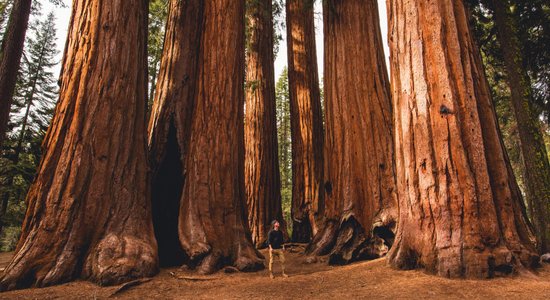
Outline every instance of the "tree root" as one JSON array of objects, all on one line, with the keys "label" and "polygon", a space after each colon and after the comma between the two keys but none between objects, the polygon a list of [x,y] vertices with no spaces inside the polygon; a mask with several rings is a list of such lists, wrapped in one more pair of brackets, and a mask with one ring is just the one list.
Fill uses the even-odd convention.
[{"label": "tree root", "polygon": [[308,246],[306,250],[306,254],[312,256],[329,256],[328,264],[335,265],[341,265],[348,264],[355,261],[375,259],[386,255],[393,242],[393,222],[387,226],[378,226],[373,229],[372,233],[367,234],[362,226],[353,215],[349,215],[339,223],[333,220],[328,220],[323,228]]},{"label": "tree root", "polygon": [[[513,251],[504,246],[498,246],[494,248],[463,249],[461,250],[456,247],[451,248],[444,251],[440,250],[435,253],[428,253],[421,257],[416,250],[402,247],[399,242],[388,256],[388,262],[394,267],[401,269],[408,270],[420,268],[424,269],[429,273],[448,278],[465,278],[484,279],[517,274],[527,269],[531,269],[537,266],[538,260],[538,256],[527,249],[520,249],[517,251]],[[462,255],[458,254],[462,251]]]},{"label": "tree root", "polygon": [[[156,249],[146,241],[131,236],[121,237],[111,234],[100,242],[94,247],[90,249],[75,240],[71,242],[73,251],[52,248],[47,253],[43,247],[33,247],[26,243],[19,250],[6,270],[0,281],[0,290],[4,291],[32,287],[44,287],[67,282],[79,278],[87,279],[100,285],[113,285],[141,278],[154,276],[158,271],[158,267]],[[83,255],[89,250],[88,256]]]}]

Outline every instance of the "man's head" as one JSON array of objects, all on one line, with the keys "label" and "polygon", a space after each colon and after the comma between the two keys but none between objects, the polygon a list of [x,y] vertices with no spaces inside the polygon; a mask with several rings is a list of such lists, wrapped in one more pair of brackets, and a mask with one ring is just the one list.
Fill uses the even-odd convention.
[{"label": "man's head", "polygon": [[275,230],[279,230],[279,226],[280,226],[279,222],[277,220],[273,220],[272,223],[273,229]]}]

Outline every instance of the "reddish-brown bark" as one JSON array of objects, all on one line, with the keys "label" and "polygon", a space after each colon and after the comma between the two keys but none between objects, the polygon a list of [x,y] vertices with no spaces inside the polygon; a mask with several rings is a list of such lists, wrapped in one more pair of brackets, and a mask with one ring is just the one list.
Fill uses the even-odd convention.
[{"label": "reddish-brown bark", "polygon": [[9,21],[5,32],[0,50],[0,147],[3,143],[7,128],[11,104],[16,84],[17,76],[23,51],[25,38],[31,7],[31,0],[15,0],[12,6]]},{"label": "reddish-brown bark", "polygon": [[286,0],[286,14],[288,61],[289,90],[291,115],[292,161],[293,186],[292,195],[292,217],[293,223],[292,240],[296,242],[309,242],[312,236],[317,233],[318,227],[319,208],[322,204],[323,192],[322,188],[323,174],[323,128],[315,40],[315,35],[313,1],[307,0]]},{"label": "reddish-brown bark", "polygon": [[0,283],[3,290],[33,286],[41,287],[60,283],[81,277],[102,284],[113,284],[140,277],[154,275],[158,268],[157,249],[152,227],[148,194],[145,134],[146,81],[146,35],[147,1],[97,0],[93,1],[75,0],[73,6],[73,11],[64,60],[59,103],[44,142],[44,153],[37,176],[27,196],[28,208],[16,254],[5,271]]},{"label": "reddish-brown bark", "polygon": [[385,254],[391,243],[397,201],[393,158],[392,115],[389,86],[383,52],[378,13],[376,1],[345,0],[327,2],[324,7],[326,131],[325,136],[325,199],[325,224],[323,229],[319,231],[308,248],[309,253],[319,255],[330,254],[330,263],[347,263],[355,260],[378,257]]},{"label": "reddish-brown bark", "polygon": [[200,48],[201,32],[203,25],[204,6],[203,1],[195,0],[186,1],[172,0],[169,4],[169,13],[167,22],[164,46],[151,115],[149,120],[148,137],[149,158],[152,171],[152,210],[154,227],[159,250],[159,257],[161,265],[180,265],[185,262],[185,254],[180,244],[178,232],[178,225],[180,202],[185,175],[184,167],[188,151],[192,117],[196,99],[196,86]]},{"label": "reddish-brown bark", "polygon": [[280,222],[283,233],[287,237],[286,224],[282,215],[281,198],[281,187],[278,157],[274,70],[273,39],[272,0],[253,0],[248,3],[247,8],[248,36],[246,59],[245,128],[245,170],[244,174],[246,193],[248,223],[253,243],[258,247],[264,246],[272,222],[275,218]]},{"label": "reddish-brown bark", "polygon": [[463,1],[439,0],[429,2],[418,0],[388,0],[391,53],[392,81],[396,147],[396,163],[399,200],[399,223],[395,243],[388,257],[389,264],[401,268],[422,267],[441,276],[484,278],[493,276],[495,272],[510,272],[521,266],[531,266],[537,258],[532,243],[533,236],[527,225],[520,193],[503,147],[487,82],[482,68],[481,57],[472,39]]},{"label": "reddish-brown bark", "polygon": [[[244,182],[244,111],[244,1],[225,0],[219,1],[182,1],[174,0],[171,5],[164,54],[150,126],[149,145],[154,174],[153,185],[153,202],[157,237],[172,258],[165,263],[172,264],[182,262],[198,269],[202,273],[211,273],[226,265],[232,265],[243,271],[255,270],[263,267],[262,255],[253,248],[246,224]],[[168,249],[175,244],[174,226],[177,226],[177,235],[182,251]],[[160,237],[159,232],[164,229],[172,231],[166,236]],[[167,209],[178,210],[177,215]],[[167,212],[169,220],[162,220]]]}]

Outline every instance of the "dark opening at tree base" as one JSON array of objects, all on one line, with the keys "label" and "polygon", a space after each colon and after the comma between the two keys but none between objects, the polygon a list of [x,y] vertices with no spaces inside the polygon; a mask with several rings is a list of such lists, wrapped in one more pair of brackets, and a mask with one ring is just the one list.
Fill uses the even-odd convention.
[{"label": "dark opening at tree base", "polygon": [[385,245],[390,249],[393,245],[395,238],[395,234],[396,224],[393,220],[387,224],[382,225],[378,226],[375,226],[373,230],[373,234],[383,240]]},{"label": "dark opening at tree base", "polygon": [[311,240],[311,232],[312,230],[311,225],[308,218],[304,218],[299,222],[296,220],[293,221],[292,234],[291,240],[295,243],[309,243]]},{"label": "dark opening at tree base", "polygon": [[181,197],[184,179],[179,148],[177,142],[176,131],[175,127],[171,123],[166,144],[165,155],[156,173],[153,177],[152,194],[152,206],[153,222],[156,239],[158,244],[159,262],[161,267],[178,266],[182,265],[186,259],[186,255],[181,246],[178,234],[178,222]]}]

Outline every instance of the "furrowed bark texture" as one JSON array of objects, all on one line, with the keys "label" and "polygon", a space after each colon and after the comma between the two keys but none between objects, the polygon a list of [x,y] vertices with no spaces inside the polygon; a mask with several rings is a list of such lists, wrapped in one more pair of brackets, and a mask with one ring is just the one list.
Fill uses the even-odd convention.
[{"label": "furrowed bark texture", "polygon": [[141,277],[154,275],[158,270],[157,247],[153,235],[148,194],[145,133],[146,83],[146,35],[147,1],[98,0],[94,1],[76,0],[73,4],[73,11],[64,60],[59,103],[44,142],[44,153],[37,176],[27,197],[28,208],[16,254],[5,271],[0,283],[2,290],[32,286],[43,287],[68,281],[81,277],[106,286]]},{"label": "furrowed bark texture", "polygon": [[191,123],[196,100],[198,73],[198,65],[204,14],[204,1],[194,0],[185,1],[171,0],[170,3],[163,51],[151,116],[149,120],[148,135],[149,158],[152,172],[152,212],[156,238],[158,242],[160,262],[162,266],[184,264],[186,257],[179,240],[178,229],[180,205],[185,177],[185,166],[191,131]]},{"label": "furrowed bark texture", "polygon": [[29,17],[31,9],[31,0],[15,0],[12,6],[8,23],[4,35],[0,51],[0,147],[3,143],[8,125],[11,104],[16,84],[18,71],[20,66],[20,61],[23,53],[25,37],[27,29]]},{"label": "furrowed bark texture", "polygon": [[397,180],[399,192],[399,223],[395,243],[388,256],[389,263],[395,267],[407,269],[421,267],[440,276],[478,278],[492,277],[497,272],[509,273],[523,265],[530,266],[537,260],[532,242],[532,234],[527,224],[520,193],[502,143],[488,85],[482,67],[481,58],[472,38],[463,1],[440,0],[434,1],[408,0],[388,0],[395,132]]},{"label": "furrowed bark texture", "polygon": [[317,219],[323,212],[318,210],[322,205],[323,192],[322,188],[323,174],[323,126],[316,53],[313,0],[287,0],[286,5],[286,14],[288,61],[289,90],[291,118],[292,158],[293,189],[292,194],[292,218],[293,222],[292,241],[297,242],[309,242],[318,230]]},{"label": "furrowed bark texture", "polygon": [[347,0],[326,2],[324,9],[326,126],[325,145],[325,223],[324,230],[319,231],[308,248],[309,253],[320,255],[330,253],[329,263],[347,263],[355,260],[379,257],[385,254],[390,245],[397,201],[393,155],[392,116],[389,86],[386,70],[376,1]]},{"label": "furrowed bark texture", "polygon": [[511,91],[511,98],[513,110],[518,124],[521,151],[526,171],[525,173],[528,203],[531,205],[532,217],[536,230],[539,252],[544,253],[550,252],[550,164],[539,121],[538,116],[533,106],[533,94],[530,79],[526,71],[523,67],[523,59],[521,53],[521,47],[518,37],[516,21],[508,10],[509,4],[505,1],[486,0],[494,12],[494,19],[497,30],[497,37],[502,49],[507,75],[507,81]]},{"label": "furrowed bark texture", "polygon": [[[197,268],[200,273],[211,273],[226,265],[232,265],[242,271],[250,271],[263,268],[263,259],[252,245],[246,222],[244,183],[244,111],[244,1],[227,0],[213,1],[173,1],[165,49],[158,86],[157,97],[150,125],[150,139],[151,157],[153,161],[162,161],[158,165],[167,164],[167,170],[156,174],[154,190],[168,186],[171,190],[167,193],[161,191],[153,196],[155,201],[167,203],[158,206],[158,218],[179,199],[179,210],[177,226],[179,241],[184,254],[184,263]],[[179,190],[161,181],[172,176],[179,177],[183,189]],[[171,221],[164,224],[157,222],[161,229],[176,225]],[[173,243],[174,235],[170,234],[167,239],[167,247]],[[156,139],[166,146],[155,146]],[[173,168],[173,164],[182,164],[179,168]]]},{"label": "furrowed bark texture", "polygon": [[273,37],[272,6],[271,0],[251,0],[247,7],[247,17],[249,37],[246,61],[245,128],[245,181],[248,223],[253,243],[258,247],[264,246],[272,222],[275,218],[280,222],[282,231],[286,239],[288,234],[282,212],[281,199],[281,187],[278,158],[276,111],[274,73]]}]

